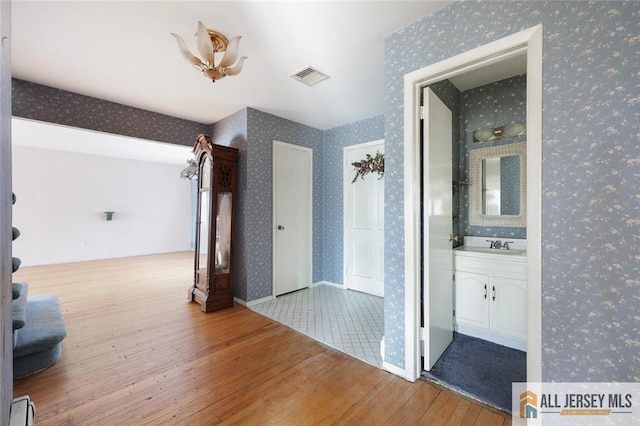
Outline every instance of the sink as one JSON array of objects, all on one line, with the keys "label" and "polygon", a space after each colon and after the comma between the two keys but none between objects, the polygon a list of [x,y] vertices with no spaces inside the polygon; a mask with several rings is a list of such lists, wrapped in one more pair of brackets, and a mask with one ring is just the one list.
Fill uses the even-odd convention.
[{"label": "sink", "polygon": [[461,251],[482,253],[486,253],[502,255],[522,255],[526,254],[526,250],[514,249],[507,249],[509,250],[502,249],[498,249],[483,247],[467,246],[463,246],[454,249],[454,250]]}]

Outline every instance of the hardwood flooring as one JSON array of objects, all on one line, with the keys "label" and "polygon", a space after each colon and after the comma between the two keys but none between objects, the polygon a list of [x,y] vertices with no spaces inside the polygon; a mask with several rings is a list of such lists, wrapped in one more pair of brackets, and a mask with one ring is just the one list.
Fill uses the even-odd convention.
[{"label": "hardwood flooring", "polygon": [[510,425],[509,416],[422,381],[411,383],[319,343],[301,334],[241,306],[207,314],[201,312],[198,305],[186,303],[187,289],[191,281],[192,253],[169,254],[38,267],[21,268],[13,279],[30,282],[29,295],[52,293],[59,297],[68,329],[61,360],[49,369],[14,382],[14,396],[29,394],[36,405],[37,425],[240,424],[302,425],[307,424],[347,424]]}]

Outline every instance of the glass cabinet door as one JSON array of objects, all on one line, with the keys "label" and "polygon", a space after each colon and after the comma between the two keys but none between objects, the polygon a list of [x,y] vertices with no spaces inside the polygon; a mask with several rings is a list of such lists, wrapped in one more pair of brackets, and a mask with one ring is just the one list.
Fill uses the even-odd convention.
[{"label": "glass cabinet door", "polygon": [[216,238],[215,253],[215,275],[230,273],[231,246],[231,230],[232,208],[232,192],[219,192],[217,196]]},{"label": "glass cabinet door", "polygon": [[[211,172],[212,166],[210,157],[207,157],[203,163],[199,181],[199,221],[197,229],[197,245],[198,255],[196,258],[196,272],[205,279],[208,275],[208,254],[210,246],[210,225],[211,187]],[[198,281],[202,280],[199,277]]]}]

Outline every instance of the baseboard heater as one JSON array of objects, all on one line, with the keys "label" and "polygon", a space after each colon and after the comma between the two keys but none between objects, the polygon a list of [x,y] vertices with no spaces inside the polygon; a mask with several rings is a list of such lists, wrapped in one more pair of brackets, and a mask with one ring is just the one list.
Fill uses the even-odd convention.
[{"label": "baseboard heater", "polygon": [[13,399],[11,408],[9,426],[33,426],[35,414],[35,406],[28,395]]}]

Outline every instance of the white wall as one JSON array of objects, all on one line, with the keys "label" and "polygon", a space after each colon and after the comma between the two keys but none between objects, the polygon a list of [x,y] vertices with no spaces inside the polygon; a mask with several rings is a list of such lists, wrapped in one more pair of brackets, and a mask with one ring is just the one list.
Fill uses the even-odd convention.
[{"label": "white wall", "polygon": [[[179,171],[187,165],[167,164],[13,145],[13,190],[18,198],[13,211],[14,226],[20,229],[21,235],[13,244],[13,254],[22,260],[24,266],[72,262],[77,261],[189,250],[191,238],[190,186],[188,181],[179,178]],[[112,221],[106,221],[104,211],[116,211]],[[183,158],[188,158],[188,149]]]}]

